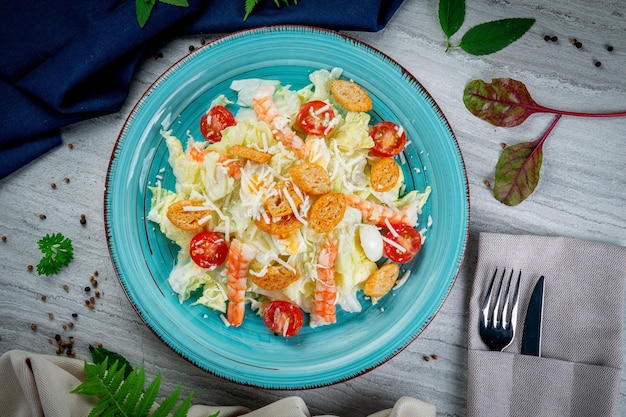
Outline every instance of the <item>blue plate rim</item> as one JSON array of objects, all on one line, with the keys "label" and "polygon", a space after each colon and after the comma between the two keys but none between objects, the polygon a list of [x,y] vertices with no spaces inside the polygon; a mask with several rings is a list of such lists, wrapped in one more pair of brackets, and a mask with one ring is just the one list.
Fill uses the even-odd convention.
[{"label": "blue plate rim", "polygon": [[[223,380],[245,386],[274,390],[292,390],[311,389],[333,385],[359,377],[382,365],[400,353],[420,335],[431,323],[446,302],[455,284],[465,257],[469,238],[470,216],[470,192],[465,162],[455,134],[446,116],[432,96],[418,79],[396,61],[378,49],[352,36],[329,29],[303,25],[273,25],[237,31],[217,38],[179,59],[157,77],[145,90],[130,111],[121,129],[112,151],[107,170],[104,192],[104,222],[107,245],[116,276],[134,310],[150,331],[179,356],[200,369]],[[274,385],[251,383],[212,371],[188,357],[165,341],[152,326],[133,301],[119,272],[108,221],[110,216],[108,204],[109,186],[112,179],[111,175],[119,148],[125,133],[136,112],[150,95],[170,74],[205,48],[227,42],[231,39],[252,36],[257,33],[289,31],[294,30],[314,34],[319,33],[340,38],[376,55],[399,69],[404,76],[417,86],[428,99],[436,116],[441,119],[453,142],[462,175],[464,201],[467,209],[463,211],[465,227],[462,234],[463,242],[458,247],[458,257],[455,261],[454,272],[445,291],[445,296],[419,330],[402,345],[397,346],[393,352],[371,365],[349,375],[319,383],[299,385]]]}]

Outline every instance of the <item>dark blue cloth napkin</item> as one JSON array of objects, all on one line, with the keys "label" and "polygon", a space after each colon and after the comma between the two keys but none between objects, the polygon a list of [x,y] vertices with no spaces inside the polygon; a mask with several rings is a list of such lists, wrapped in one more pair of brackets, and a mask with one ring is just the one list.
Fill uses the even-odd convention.
[{"label": "dark blue cloth napkin", "polygon": [[147,24],[141,29],[137,23],[134,0],[3,0],[0,5],[0,123],[0,180],[62,142],[59,128],[85,119],[117,112],[126,98],[135,67],[147,53],[153,53],[169,38],[180,35],[207,33],[216,34],[269,25],[294,24],[315,26],[338,30],[378,31],[384,27],[403,1],[400,0],[300,0],[294,5],[277,7],[273,0],[261,0],[255,12],[244,21],[244,0],[189,0],[189,7],[176,7],[157,0]]}]

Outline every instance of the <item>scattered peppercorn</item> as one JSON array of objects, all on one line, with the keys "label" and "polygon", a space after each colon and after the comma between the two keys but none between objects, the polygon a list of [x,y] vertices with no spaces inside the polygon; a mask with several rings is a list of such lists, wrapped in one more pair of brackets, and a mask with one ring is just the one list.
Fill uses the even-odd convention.
[{"label": "scattered peppercorn", "polygon": [[66,284],[64,284],[62,288],[66,291],[69,291],[69,286]]},{"label": "scattered peppercorn", "polygon": [[65,183],[69,183],[70,181],[71,180],[67,177],[65,177],[64,180]]},{"label": "scattered peppercorn", "polygon": [[67,324],[63,324],[62,326],[63,330],[67,330]]},{"label": "scattered peppercorn", "polygon": [[46,219],[46,215],[42,213],[38,215],[38,217],[43,220],[44,219]]},{"label": "scattered peppercorn", "polygon": [[31,330],[36,331],[37,329],[37,325],[34,323],[32,323],[31,326]]},{"label": "scattered peppercorn", "polygon": [[47,296],[46,295],[42,295],[41,298],[41,300],[45,302],[47,300]]},{"label": "scattered peppercorn", "polygon": [[5,242],[7,241],[7,239],[6,235],[2,235],[1,238],[2,241]]},{"label": "scattered peppercorn", "polygon": [[98,270],[94,270],[93,273],[94,276],[98,276],[99,273]]},{"label": "scattered peppercorn", "polygon": [[614,49],[613,46],[609,46],[611,45],[607,46],[607,51],[609,52],[613,52]]},{"label": "scattered peppercorn", "polygon": [[195,46],[194,45],[190,45],[189,48],[188,48],[190,52],[193,52],[195,50]]},{"label": "scattered peppercorn", "polygon": [[597,67],[601,67],[601,65],[602,65],[600,61],[595,61],[595,64],[593,64]]},{"label": "scattered peppercorn", "polygon": [[501,143],[500,145],[502,149],[505,149],[507,146],[507,144],[505,143]]},{"label": "scattered peppercorn", "polygon": [[60,334],[56,334],[55,337],[54,337],[57,342],[61,340],[61,338]]},{"label": "scattered peppercorn", "polygon": [[32,271],[34,267],[32,267],[34,266],[30,264],[28,265],[27,266],[27,270]]},{"label": "scattered peppercorn", "polygon": [[91,290],[92,289],[88,286],[87,285],[84,289],[85,292],[90,292]]},{"label": "scattered peppercorn", "polygon": [[55,189],[56,187],[56,183],[53,182],[49,185],[51,185],[51,188]]},{"label": "scattered peppercorn", "polygon": [[102,346],[104,345],[100,342],[98,342],[97,346],[100,348],[104,347]]},{"label": "scattered peppercorn", "polygon": [[435,355],[431,355],[432,359],[434,360],[438,360],[439,356],[438,358],[438,355],[434,354]]},{"label": "scattered peppercorn", "polygon": [[430,361],[430,356],[425,356],[423,357],[424,361]]},{"label": "scattered peppercorn", "polygon": [[72,313],[72,317],[75,318],[79,317],[78,316],[78,314],[76,313]]},{"label": "scattered peppercorn", "polygon": [[98,299],[100,296],[100,291],[98,290],[95,291],[95,295]]},{"label": "scattered peppercorn", "polygon": [[582,43],[578,41],[574,43],[575,47],[578,49],[582,48]]},{"label": "scattered peppercorn", "polygon": [[54,315],[51,311],[49,314],[48,312],[48,316],[51,320],[52,319],[54,318]]},{"label": "scattered peppercorn", "polygon": [[69,343],[73,344],[75,340],[73,336],[70,336],[69,339]]},{"label": "scattered peppercorn", "polygon": [[572,38],[571,40],[570,38],[570,42],[572,45],[576,45],[574,44],[578,41],[574,38]]},{"label": "scattered peppercorn", "polygon": [[553,36],[549,39],[553,42],[557,42],[558,41],[558,37],[557,36]]},{"label": "scattered peppercorn", "polygon": [[81,225],[85,225],[86,223],[86,218],[85,214],[81,214],[80,217],[80,223]]},{"label": "scattered peppercorn", "polygon": [[73,328],[74,327],[74,323],[72,322],[68,322],[68,326],[69,328]]},{"label": "scattered peppercorn", "polygon": [[491,185],[489,180],[485,180],[484,183],[484,185],[489,188],[490,188]]},{"label": "scattered peppercorn", "polygon": [[551,40],[551,37],[549,35],[545,35],[544,38],[545,41],[547,42]]},{"label": "scattered peppercorn", "polygon": [[93,303],[91,304],[95,303],[95,299],[94,297],[90,297],[89,299],[90,303]]},{"label": "scattered peppercorn", "polygon": [[73,149],[73,144],[72,143],[68,143],[68,145],[67,145],[69,149]]},{"label": "scattered peppercorn", "polygon": [[201,45],[203,45],[207,42],[206,41],[205,39],[201,39],[200,42]]}]

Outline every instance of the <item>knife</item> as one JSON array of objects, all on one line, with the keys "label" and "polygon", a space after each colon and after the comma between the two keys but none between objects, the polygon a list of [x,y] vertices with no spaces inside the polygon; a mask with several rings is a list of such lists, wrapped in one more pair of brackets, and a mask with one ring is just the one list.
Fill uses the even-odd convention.
[{"label": "knife", "polygon": [[530,299],[524,325],[521,349],[521,353],[526,355],[541,356],[541,344],[542,324],[544,293],[544,276],[541,276],[534,288]]}]

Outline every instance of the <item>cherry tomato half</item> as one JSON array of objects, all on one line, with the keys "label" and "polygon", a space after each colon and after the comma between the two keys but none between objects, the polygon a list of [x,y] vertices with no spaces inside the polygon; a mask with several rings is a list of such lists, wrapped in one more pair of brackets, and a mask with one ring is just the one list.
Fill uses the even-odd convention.
[{"label": "cherry tomato half", "polygon": [[[390,231],[386,234],[383,247],[386,256],[391,260],[398,263],[403,264],[409,263],[419,251],[421,247],[421,236],[419,232],[409,225],[403,224],[393,226],[397,235]],[[404,251],[389,243],[387,239],[392,241],[406,249]]]},{"label": "cherry tomato half", "polygon": [[210,231],[202,231],[195,235],[191,240],[189,250],[192,260],[199,266],[203,268],[209,268],[217,266],[221,264],[226,260],[228,252],[228,247],[223,237],[218,233]]},{"label": "cherry tomato half", "polygon": [[317,100],[313,100],[303,104],[298,113],[298,117],[301,128],[308,134],[319,136],[324,136],[329,134],[335,127],[332,123],[335,117],[335,114],[332,108],[325,102]]},{"label": "cherry tomato half", "polygon": [[301,329],[304,320],[302,311],[294,304],[288,301],[274,300],[267,304],[263,312],[263,319],[265,324],[269,330],[277,334],[287,337],[293,336]]},{"label": "cherry tomato half", "polygon": [[207,114],[203,115],[200,121],[200,129],[202,134],[208,141],[215,142],[221,141],[222,135],[221,131],[227,127],[235,125],[236,123],[234,116],[231,111],[225,107],[217,104],[216,106],[212,107]]},{"label": "cherry tomato half", "polygon": [[377,155],[385,157],[391,157],[400,153],[406,144],[406,135],[403,129],[399,126],[392,122],[386,121],[382,121],[371,127],[369,134],[374,142],[374,147],[372,148],[372,152]]}]

